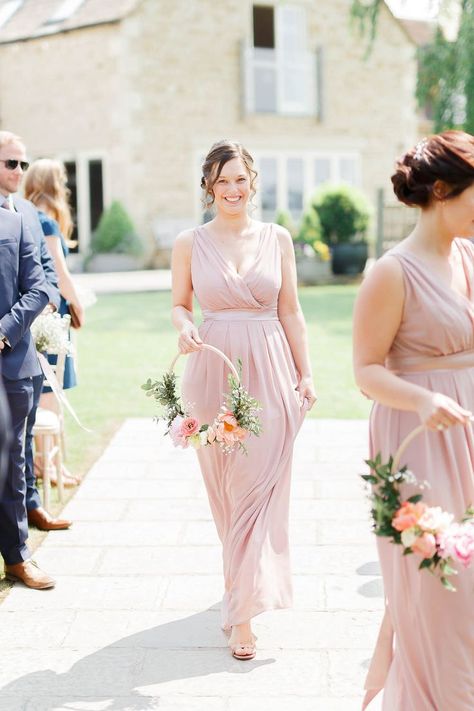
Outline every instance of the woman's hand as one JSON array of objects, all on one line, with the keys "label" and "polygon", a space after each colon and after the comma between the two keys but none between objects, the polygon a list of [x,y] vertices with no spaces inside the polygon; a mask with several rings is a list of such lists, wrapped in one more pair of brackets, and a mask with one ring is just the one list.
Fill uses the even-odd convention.
[{"label": "woman's hand", "polygon": [[185,354],[200,350],[202,347],[202,343],[197,327],[191,322],[186,322],[182,328],[178,340],[178,348],[181,354]]},{"label": "woman's hand", "polygon": [[78,325],[74,327],[77,328],[75,329],[80,328],[84,326],[85,320],[85,310],[83,306],[78,302],[71,302],[74,309],[74,311],[78,321]]},{"label": "woman's hand", "polygon": [[456,401],[441,393],[435,393],[429,392],[422,400],[417,410],[421,420],[429,429],[436,430],[442,430],[457,424],[466,425],[472,416],[471,412],[461,407]]},{"label": "woman's hand", "polygon": [[303,376],[300,380],[298,385],[296,389],[299,394],[300,398],[300,403],[302,407],[306,398],[308,405],[307,409],[310,410],[313,406],[317,400],[314,387],[313,381],[311,376]]}]

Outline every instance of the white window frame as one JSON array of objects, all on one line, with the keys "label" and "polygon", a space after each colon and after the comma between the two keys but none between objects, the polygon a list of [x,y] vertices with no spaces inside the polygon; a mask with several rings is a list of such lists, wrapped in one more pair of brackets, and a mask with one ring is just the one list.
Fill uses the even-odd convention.
[{"label": "white window frame", "polygon": [[[272,158],[277,160],[277,203],[276,212],[283,211],[290,213],[288,204],[287,160],[291,158],[303,160],[304,181],[303,186],[303,214],[306,209],[317,187],[314,183],[314,163],[317,158],[328,158],[330,162],[330,177],[326,184],[347,184],[341,178],[339,170],[339,163],[341,158],[354,160],[355,166],[355,180],[354,187],[360,188],[362,183],[361,154],[359,150],[341,149],[332,150],[296,151],[269,151],[265,150],[255,151],[253,155],[257,171],[259,163],[262,158]],[[261,204],[259,198],[260,193],[257,189],[257,194],[254,201],[257,205],[257,217],[261,218]]]},{"label": "white window frame", "polygon": [[[243,73],[243,92],[245,112],[250,114],[279,116],[318,116],[320,109],[318,105],[319,96],[318,83],[317,52],[310,49],[308,45],[303,48],[300,57],[294,66],[300,66],[307,77],[305,97],[306,96],[305,106],[291,103],[285,99],[283,87],[283,68],[290,66],[284,64],[282,49],[279,45],[279,37],[281,37],[281,12],[285,6],[293,6],[302,12],[306,12],[306,7],[296,0],[283,3],[277,3],[273,0],[258,0],[249,3],[248,22],[248,32],[249,42],[242,45],[241,69]],[[262,57],[257,61],[254,54],[260,49],[253,46],[253,5],[273,7],[274,15],[275,46],[274,50],[268,50],[268,58]],[[256,63],[274,68],[276,76],[276,106],[275,111],[256,111],[255,104],[254,67]]]},{"label": "white window frame", "polygon": [[83,255],[86,253],[90,243],[91,227],[90,217],[89,176],[89,162],[93,160],[100,160],[102,163],[102,177],[103,197],[104,211],[110,205],[111,199],[108,162],[106,153],[102,150],[90,150],[86,151],[82,151],[76,154],[70,153],[58,154],[57,159],[63,162],[75,162],[76,168],[77,210],[77,227],[79,242],[79,254]]}]

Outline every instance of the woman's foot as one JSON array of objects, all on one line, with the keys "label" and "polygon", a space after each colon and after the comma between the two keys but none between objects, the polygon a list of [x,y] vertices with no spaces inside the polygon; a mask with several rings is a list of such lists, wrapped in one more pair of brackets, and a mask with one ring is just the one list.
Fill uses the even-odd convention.
[{"label": "woman's foot", "polygon": [[252,633],[250,623],[243,623],[245,624],[232,626],[232,632],[228,644],[231,650],[233,657],[240,660],[252,660],[256,655],[256,647],[255,643],[258,638]]},{"label": "woman's foot", "polygon": [[[72,475],[63,464],[62,469],[62,479],[63,487],[68,488],[72,488],[79,485],[81,482],[81,478],[77,476]],[[50,484],[53,488],[57,486],[57,477],[55,467],[53,472],[50,475]],[[37,479],[43,479],[43,472],[40,466],[35,462],[35,475]]]}]

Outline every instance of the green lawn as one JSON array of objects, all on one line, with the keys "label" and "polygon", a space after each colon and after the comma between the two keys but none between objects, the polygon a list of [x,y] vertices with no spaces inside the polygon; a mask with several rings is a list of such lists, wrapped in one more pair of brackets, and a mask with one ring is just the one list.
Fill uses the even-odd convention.
[{"label": "green lawn", "polygon": [[[72,473],[85,474],[122,421],[128,417],[153,417],[157,411],[153,400],[146,398],[139,385],[147,378],[159,376],[169,365],[176,351],[177,335],[170,323],[170,293],[140,293],[100,296],[97,303],[87,311],[87,324],[77,335],[77,347],[79,355],[79,386],[69,391],[68,396],[83,423],[94,431],[90,434],[83,431],[67,416],[67,464]],[[368,415],[370,403],[361,396],[353,383],[351,361],[351,322],[352,308],[357,286],[351,285],[336,285],[301,289],[300,296],[308,326],[310,347],[319,402],[310,414],[311,417],[338,418],[362,418]],[[33,551],[46,534],[31,530],[29,544]],[[5,595],[10,585],[3,580],[0,584],[0,601]],[[62,507],[53,496],[52,514],[57,514]],[[73,495],[74,490],[66,490],[66,501]],[[0,561],[0,575],[3,567]]]},{"label": "green lawn", "polygon": [[[87,326],[78,334],[79,367],[80,385],[68,394],[83,423],[95,431],[93,436],[83,432],[68,420],[69,465],[71,469],[80,473],[85,471],[116,427],[125,417],[152,417],[155,413],[154,403],[145,397],[139,386],[149,376],[158,376],[169,364],[176,351],[177,336],[170,323],[170,294],[166,292],[100,296],[97,304],[87,312]],[[367,417],[370,404],[360,395],[353,382],[351,363],[351,322],[352,308],[357,286],[345,285],[308,288],[302,289],[300,295],[308,326],[312,359],[319,402],[311,413],[312,417],[356,418]]]}]

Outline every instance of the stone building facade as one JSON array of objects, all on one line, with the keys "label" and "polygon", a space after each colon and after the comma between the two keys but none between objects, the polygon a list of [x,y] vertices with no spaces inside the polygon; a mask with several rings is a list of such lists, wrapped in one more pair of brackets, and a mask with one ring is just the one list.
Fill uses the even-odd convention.
[{"label": "stone building facade", "polygon": [[349,20],[350,0],[195,0],[41,0],[3,0],[0,5],[0,123],[23,137],[32,157],[55,156],[67,162],[77,207],[79,250],[84,254],[102,206],[117,198],[124,204],[152,255],[155,246],[168,246],[178,230],[201,221],[200,162],[211,144],[224,136],[242,141],[255,157],[260,176],[256,215],[271,220],[278,210],[289,210],[297,221],[314,189],[324,181],[347,182],[360,187],[374,203],[377,188],[388,187],[394,158],[417,139],[417,117],[414,94],[416,78],[415,43],[387,7],[381,14],[377,39],[370,59],[364,59],[364,44],[351,29]]}]

